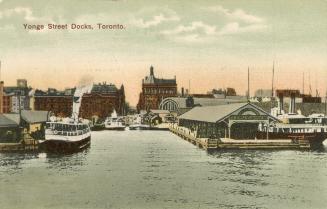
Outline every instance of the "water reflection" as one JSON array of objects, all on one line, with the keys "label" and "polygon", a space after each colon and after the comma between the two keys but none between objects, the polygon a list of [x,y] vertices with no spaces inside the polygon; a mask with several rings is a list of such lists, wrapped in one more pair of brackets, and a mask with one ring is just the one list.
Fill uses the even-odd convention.
[{"label": "water reflection", "polygon": [[48,208],[103,208],[107,206],[111,208],[145,208],[149,209],[164,208],[285,208],[322,208],[326,205],[322,201],[327,191],[327,176],[326,151],[296,151],[230,150],[211,152],[207,152],[167,132],[106,132],[94,132],[91,148],[79,153],[64,155],[39,153],[31,154],[0,154],[0,180],[0,188],[4,188],[5,194],[0,196],[1,207],[10,208],[14,205],[18,208]]},{"label": "water reflection", "polygon": [[47,153],[46,156],[47,169],[60,171],[61,170],[75,171],[79,171],[83,170],[83,166],[86,166],[86,163],[87,157],[90,152],[90,148],[88,148],[80,152],[75,153],[65,154]]},{"label": "water reflection", "polygon": [[26,161],[31,160],[37,158],[38,154],[39,153],[31,153],[11,152],[6,152],[4,153],[0,153],[0,172],[9,173],[7,174],[12,174],[19,173],[22,169],[25,162],[26,164]]}]

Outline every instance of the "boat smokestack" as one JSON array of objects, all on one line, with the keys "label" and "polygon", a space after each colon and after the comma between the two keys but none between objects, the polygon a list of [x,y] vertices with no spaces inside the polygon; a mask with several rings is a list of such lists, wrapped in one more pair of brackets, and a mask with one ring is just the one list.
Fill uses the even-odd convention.
[{"label": "boat smokestack", "polygon": [[291,93],[291,99],[290,104],[289,113],[294,114],[295,112],[295,93]]},{"label": "boat smokestack", "polygon": [[278,104],[279,110],[279,114],[283,114],[282,113],[284,109],[284,100],[283,102],[284,98],[284,97],[282,92],[280,92],[279,94],[278,92],[278,97],[279,99]]}]

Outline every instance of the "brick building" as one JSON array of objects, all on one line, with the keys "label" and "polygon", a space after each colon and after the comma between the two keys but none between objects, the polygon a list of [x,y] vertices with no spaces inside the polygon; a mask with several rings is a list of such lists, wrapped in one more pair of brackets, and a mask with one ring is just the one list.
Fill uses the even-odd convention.
[{"label": "brick building", "polygon": [[[24,110],[30,110],[29,93],[32,89],[27,85],[27,80],[25,79],[17,79],[17,85],[15,86],[7,86],[3,87],[3,95],[5,95],[4,100],[7,100],[6,103],[7,106],[10,105],[9,111],[7,112],[18,113],[19,109]],[[8,110],[8,107],[5,109]]]},{"label": "brick building", "polygon": [[137,105],[137,109],[138,111],[142,110],[159,109],[159,106],[162,100],[167,97],[173,97],[177,96],[177,88],[176,77],[173,79],[160,79],[155,77],[153,68],[151,65],[150,70],[150,75],[145,77],[146,78],[142,80],[142,92],[140,93],[139,100]]},{"label": "brick building", "polygon": [[100,118],[105,118],[109,116],[113,112],[114,108],[119,115],[125,115],[125,93],[123,84],[119,89],[113,84],[100,83],[98,84],[94,84],[90,93],[84,94],[81,101],[81,105],[79,113],[79,116],[83,118],[90,119],[95,117]]},{"label": "brick building", "polygon": [[39,90],[35,90],[34,96],[33,101],[34,99],[34,107],[31,109],[38,110],[50,111],[53,113],[57,116],[62,117],[71,117],[72,113],[73,102],[73,98],[75,90],[75,88],[71,89],[67,89],[63,91],[59,91],[55,89],[51,88],[49,88],[47,92],[46,92]]},{"label": "brick building", "polygon": [[12,98],[11,98],[12,96],[10,95],[3,95],[2,106],[2,113],[9,113],[11,112],[12,102],[11,104]]}]

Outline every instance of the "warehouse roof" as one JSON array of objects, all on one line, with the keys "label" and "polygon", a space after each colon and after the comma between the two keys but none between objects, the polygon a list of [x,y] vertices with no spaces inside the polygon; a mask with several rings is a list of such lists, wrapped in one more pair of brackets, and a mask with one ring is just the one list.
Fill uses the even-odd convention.
[{"label": "warehouse roof", "polygon": [[180,119],[184,119],[209,122],[215,123],[216,122],[227,115],[235,111],[245,105],[247,104],[245,103],[238,103],[234,104],[214,106],[196,107],[182,115],[179,116]]},{"label": "warehouse roof", "polygon": [[[36,111],[22,110],[21,113],[22,120],[30,124],[36,123],[40,123],[48,121],[48,111]],[[7,114],[3,114],[6,118],[18,124],[20,123],[20,117],[18,113],[9,113]]]},{"label": "warehouse roof", "polygon": [[21,115],[22,113],[22,119],[28,123],[39,123],[48,121],[48,117],[49,113],[48,111],[32,111],[22,110]]},{"label": "warehouse roof", "polygon": [[246,106],[249,106],[264,115],[268,115],[271,118],[277,120],[279,119],[275,118],[260,108],[252,104],[248,103],[234,103],[232,104],[214,106],[196,107],[187,112],[182,115],[179,116],[180,119],[184,119],[197,121],[201,121],[215,123],[220,121],[224,119],[236,111]]},{"label": "warehouse roof", "polygon": [[7,117],[3,114],[0,114],[0,127],[17,127],[18,125],[16,122]]},{"label": "warehouse roof", "polygon": [[20,122],[20,119],[19,114],[15,113],[8,113],[4,114],[5,117],[13,121],[17,124],[21,123]]}]

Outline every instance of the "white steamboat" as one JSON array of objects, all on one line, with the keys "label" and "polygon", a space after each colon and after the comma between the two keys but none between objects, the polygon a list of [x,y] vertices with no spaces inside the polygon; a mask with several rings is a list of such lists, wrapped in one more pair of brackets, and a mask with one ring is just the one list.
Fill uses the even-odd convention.
[{"label": "white steamboat", "polygon": [[84,121],[76,121],[69,119],[58,121],[53,121],[47,122],[46,126],[45,135],[45,140],[41,144],[41,148],[47,152],[63,153],[67,153],[76,152],[90,146],[91,135],[91,131],[88,123]]},{"label": "white steamboat", "polygon": [[124,121],[122,117],[118,117],[118,116],[115,110],[114,109],[112,113],[110,118],[109,116],[105,121],[105,129],[110,130],[125,130],[125,126],[126,128]]}]

